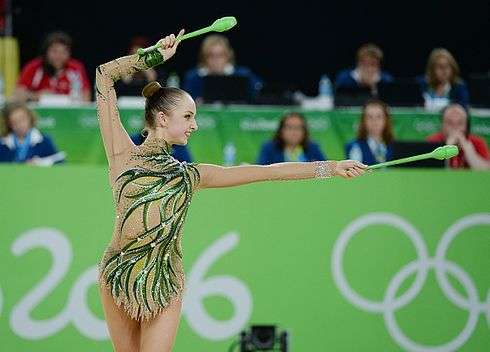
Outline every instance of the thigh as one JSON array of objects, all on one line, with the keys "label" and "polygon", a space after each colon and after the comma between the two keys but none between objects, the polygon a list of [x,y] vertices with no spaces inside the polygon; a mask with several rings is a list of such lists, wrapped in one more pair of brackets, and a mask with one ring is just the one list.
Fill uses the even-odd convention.
[{"label": "thigh", "polygon": [[133,352],[139,350],[140,334],[140,322],[130,318],[124,310],[116,304],[108,288],[104,287],[100,287],[101,300],[109,332],[114,348],[116,352]]},{"label": "thigh", "polygon": [[153,319],[141,322],[140,348],[139,352],[170,352],[172,349],[179,324],[182,304],[182,298],[174,298],[165,310],[165,311]]}]

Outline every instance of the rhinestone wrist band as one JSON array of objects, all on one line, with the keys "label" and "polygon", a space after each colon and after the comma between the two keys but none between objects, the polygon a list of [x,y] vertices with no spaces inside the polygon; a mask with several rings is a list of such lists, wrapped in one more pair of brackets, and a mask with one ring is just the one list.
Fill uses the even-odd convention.
[{"label": "rhinestone wrist band", "polygon": [[337,162],[335,161],[318,161],[314,163],[316,164],[315,171],[315,178],[330,178],[334,176],[335,167]]}]

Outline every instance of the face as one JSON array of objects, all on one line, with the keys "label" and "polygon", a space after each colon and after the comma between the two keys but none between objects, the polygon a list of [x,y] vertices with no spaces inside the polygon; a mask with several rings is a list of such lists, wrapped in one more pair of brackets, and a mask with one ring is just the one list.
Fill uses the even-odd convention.
[{"label": "face", "polygon": [[366,55],[363,55],[358,61],[358,68],[363,71],[371,74],[375,74],[379,72],[380,68],[380,63],[378,59],[374,57]]},{"label": "face", "polygon": [[305,134],[304,131],[304,123],[302,119],[294,115],[287,118],[284,123],[281,133],[281,135],[286,145],[295,147],[300,144],[303,139]]},{"label": "face", "polygon": [[367,106],[365,112],[365,123],[368,136],[377,137],[381,136],[385,127],[386,122],[385,121],[385,114],[381,106],[376,104],[372,104]]},{"label": "face", "polygon": [[434,67],[434,73],[437,80],[438,81],[444,84],[449,82],[452,75],[452,70],[448,59],[445,57],[440,56],[435,60]]},{"label": "face", "polygon": [[211,73],[222,74],[225,68],[229,61],[229,55],[226,49],[223,45],[219,44],[214,44],[216,45],[211,46],[206,56],[205,61],[206,66]]},{"label": "face", "polygon": [[446,136],[456,133],[460,133],[465,134],[466,132],[467,115],[463,108],[458,106],[454,106],[448,108],[445,112],[443,118],[442,132]]},{"label": "face", "polygon": [[31,128],[31,120],[27,112],[23,109],[18,108],[14,110],[9,117],[9,123],[12,130],[15,135],[22,138],[26,135]]},{"label": "face", "polygon": [[199,128],[195,119],[196,111],[196,106],[194,100],[187,94],[186,94],[177,108],[172,111],[169,116],[164,115],[162,119],[162,123],[166,130],[168,141],[170,144],[186,145],[191,134]]},{"label": "face", "polygon": [[59,43],[52,43],[47,50],[47,59],[49,63],[57,69],[62,69],[66,63],[69,59],[71,54],[69,49],[66,45]]}]

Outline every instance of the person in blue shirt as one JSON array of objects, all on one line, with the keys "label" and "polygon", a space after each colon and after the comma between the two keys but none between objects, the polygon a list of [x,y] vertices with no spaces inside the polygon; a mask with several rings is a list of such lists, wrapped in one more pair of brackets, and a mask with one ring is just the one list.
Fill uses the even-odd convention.
[{"label": "person in blue shirt", "polygon": [[371,165],[387,161],[392,159],[392,149],[391,144],[393,140],[393,135],[391,119],[388,106],[383,101],[373,99],[366,102],[362,109],[361,118],[358,129],[357,138],[346,144],[345,151],[347,158],[359,161],[367,165]]},{"label": "person in blue shirt", "polygon": [[381,65],[383,58],[383,52],[378,46],[369,43],[361,46],[357,52],[357,62],[355,68],[345,69],[339,72],[336,77],[335,84],[335,89],[366,87],[370,89],[373,95],[375,95],[377,91],[377,85],[380,83],[389,83],[394,81],[393,77],[390,73],[381,70]]},{"label": "person in blue shirt", "polygon": [[11,103],[6,106],[3,113],[4,121],[4,132],[2,138],[0,138],[0,162],[19,163],[25,163],[42,166],[49,166],[58,163],[62,163],[65,158],[64,153],[57,150],[51,138],[47,135],[42,133],[35,127],[36,121],[36,116],[27,106],[21,103]]},{"label": "person in blue shirt", "polygon": [[435,48],[430,55],[427,64],[425,76],[418,76],[417,80],[420,86],[425,103],[426,110],[438,111],[452,103],[458,104],[467,109],[470,103],[469,92],[465,83],[460,77],[460,73],[459,66],[451,53],[447,49],[441,48]]},{"label": "person in blue shirt", "polygon": [[325,155],[322,152],[318,144],[310,140],[306,121],[303,115],[294,112],[284,115],[281,119],[278,128],[272,140],[265,142],[262,146],[257,160],[257,164],[266,165],[280,162],[299,161],[318,161],[327,160]]},{"label": "person in blue shirt", "polygon": [[210,75],[227,75],[244,76],[249,78],[250,98],[255,98],[262,88],[262,80],[257,76],[247,67],[235,65],[235,54],[228,40],[225,36],[218,34],[214,34],[206,37],[202,43],[199,55],[197,67],[186,72],[182,88],[187,92],[198,102],[202,102],[203,90],[203,77]]},{"label": "person in blue shirt", "polygon": [[[189,163],[193,161],[192,159],[193,159],[191,154],[187,146],[174,144],[173,146],[172,144],[172,153],[171,153],[174,158],[182,162],[185,161]],[[135,145],[140,145],[143,143],[146,138],[146,136],[145,132],[141,133],[135,133],[130,135],[130,137],[132,141]]]}]

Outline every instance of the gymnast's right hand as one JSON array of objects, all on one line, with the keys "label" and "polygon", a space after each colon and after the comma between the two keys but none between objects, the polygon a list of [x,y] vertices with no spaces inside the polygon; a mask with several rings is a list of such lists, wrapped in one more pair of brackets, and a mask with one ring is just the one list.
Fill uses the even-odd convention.
[{"label": "gymnast's right hand", "polygon": [[159,46],[161,46],[157,49],[162,53],[163,56],[165,61],[171,58],[175,53],[179,43],[180,42],[176,39],[184,34],[184,29],[182,29],[177,36],[177,37],[173,34],[170,35],[163,38],[158,41]]},{"label": "gymnast's right hand", "polygon": [[363,175],[367,170],[368,166],[358,161],[354,160],[344,160],[336,162],[334,171],[334,175],[349,179]]}]

